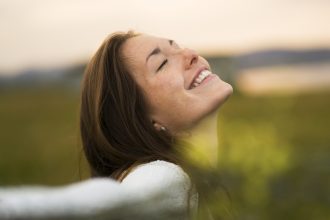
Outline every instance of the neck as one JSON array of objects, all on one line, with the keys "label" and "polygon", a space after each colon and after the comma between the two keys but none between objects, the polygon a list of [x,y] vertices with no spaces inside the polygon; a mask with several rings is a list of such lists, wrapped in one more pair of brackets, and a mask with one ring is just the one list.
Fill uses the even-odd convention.
[{"label": "neck", "polygon": [[188,142],[192,147],[192,148],[187,149],[187,156],[199,165],[206,167],[216,167],[218,162],[218,154],[217,121],[217,111],[208,116],[188,131],[189,135],[184,140]]}]

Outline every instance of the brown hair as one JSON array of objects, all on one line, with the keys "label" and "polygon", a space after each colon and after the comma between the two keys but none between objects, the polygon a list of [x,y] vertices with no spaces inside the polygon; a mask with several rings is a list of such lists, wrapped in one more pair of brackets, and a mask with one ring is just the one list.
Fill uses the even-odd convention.
[{"label": "brown hair", "polygon": [[80,113],[80,129],[83,148],[90,167],[92,176],[110,176],[118,180],[123,179],[130,169],[138,164],[155,160],[160,159],[175,163],[179,163],[178,156],[174,151],[175,138],[163,131],[157,131],[154,127],[151,120],[148,116],[148,110],[146,105],[146,101],[141,90],[126,67],[125,61],[121,51],[121,46],[129,39],[138,35],[131,31],[126,33],[118,32],[110,35],[102,44],[90,61],[86,67],[82,84],[82,91]]},{"label": "brown hair", "polygon": [[[86,157],[90,167],[92,177],[104,176],[113,178],[120,181],[135,167],[140,164],[158,159],[168,161],[180,165],[189,175],[192,179],[192,183],[196,187],[198,194],[199,206],[198,219],[212,219],[210,210],[207,202],[215,192],[223,191],[218,172],[211,172],[201,169],[190,161],[185,159],[182,148],[190,146],[182,140],[178,140],[165,131],[157,131],[154,127],[148,113],[147,103],[143,94],[142,90],[135,81],[127,68],[127,64],[121,52],[121,46],[129,39],[138,35],[130,31],[126,33],[118,32],[110,35],[102,44],[90,61],[86,67],[82,84],[80,115],[80,129],[83,148]],[[224,198],[223,193],[221,196],[216,198]]]}]

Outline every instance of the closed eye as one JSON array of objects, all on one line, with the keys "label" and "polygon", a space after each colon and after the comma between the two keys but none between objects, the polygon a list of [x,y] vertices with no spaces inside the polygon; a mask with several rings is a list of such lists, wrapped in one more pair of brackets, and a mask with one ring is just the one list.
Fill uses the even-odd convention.
[{"label": "closed eye", "polygon": [[156,71],[156,72],[160,71],[163,67],[168,61],[166,58],[161,64]]}]

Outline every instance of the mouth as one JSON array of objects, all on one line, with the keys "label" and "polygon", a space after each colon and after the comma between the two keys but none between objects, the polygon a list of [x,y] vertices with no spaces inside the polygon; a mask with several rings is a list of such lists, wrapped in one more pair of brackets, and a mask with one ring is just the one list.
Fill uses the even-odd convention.
[{"label": "mouth", "polygon": [[193,89],[199,86],[205,79],[209,77],[212,73],[209,69],[204,67],[205,68],[203,68],[198,71],[197,72],[194,77],[191,83],[190,82],[189,90],[192,89]]}]

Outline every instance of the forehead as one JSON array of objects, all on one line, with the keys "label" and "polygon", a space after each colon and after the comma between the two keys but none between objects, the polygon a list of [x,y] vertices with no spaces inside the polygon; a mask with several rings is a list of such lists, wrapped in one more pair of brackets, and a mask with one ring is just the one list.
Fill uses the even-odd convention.
[{"label": "forehead", "polygon": [[167,41],[165,40],[167,39],[154,36],[143,34],[129,39],[123,44],[122,51],[123,55],[131,61],[140,62],[145,62],[146,58],[151,51],[162,43]]}]

